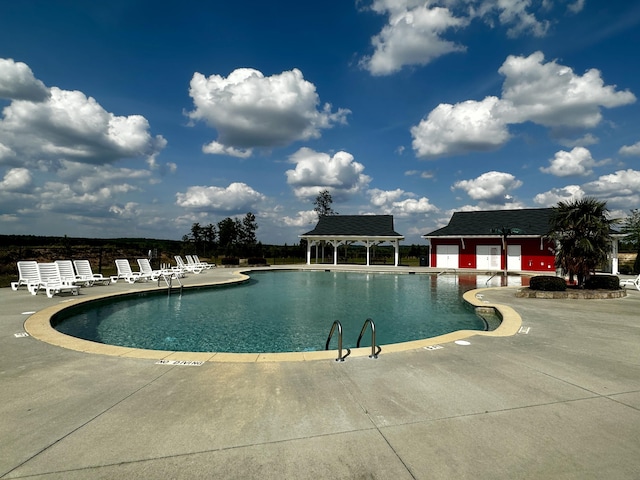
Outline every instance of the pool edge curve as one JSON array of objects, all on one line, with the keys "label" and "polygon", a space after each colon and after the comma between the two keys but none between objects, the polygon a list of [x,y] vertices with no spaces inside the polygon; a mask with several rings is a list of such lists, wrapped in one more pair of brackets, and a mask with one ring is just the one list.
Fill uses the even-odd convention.
[{"label": "pool edge curve", "polygon": [[[51,319],[58,313],[69,307],[113,297],[133,295],[140,292],[121,291],[82,299],[73,297],[39,311],[29,316],[24,323],[25,330],[31,337],[52,345],[84,353],[99,354],[118,357],[157,360],[172,360],[190,362],[250,363],[259,362],[284,362],[330,360],[336,358],[336,350],[313,351],[309,352],[257,353],[193,352],[143,349],[110,345],[82,339],[61,333],[51,326]],[[489,287],[466,291],[463,295],[463,300],[473,308],[489,308],[494,310],[501,319],[501,324],[493,331],[461,330],[433,337],[405,342],[381,345],[383,354],[408,351],[429,347],[443,343],[448,343],[478,335],[494,337],[502,337],[516,335],[521,325],[521,317],[514,309],[506,305],[490,303],[482,299],[482,291],[516,287]],[[189,289],[220,285],[241,283],[247,281],[249,268],[237,272],[238,278],[217,282],[210,282],[184,287]],[[368,356],[371,352],[371,347],[351,348],[351,357]],[[145,292],[152,292],[157,289],[149,289]]]}]

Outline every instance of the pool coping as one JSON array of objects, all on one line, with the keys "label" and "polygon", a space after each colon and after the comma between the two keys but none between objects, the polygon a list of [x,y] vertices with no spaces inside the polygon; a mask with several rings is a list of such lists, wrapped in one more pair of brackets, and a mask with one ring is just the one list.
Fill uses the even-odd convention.
[{"label": "pool coping", "polygon": [[[165,290],[159,287],[136,291],[123,291],[93,296],[87,298],[67,297],[59,303],[39,311],[29,316],[24,323],[25,331],[31,336],[48,344],[80,352],[103,355],[164,361],[191,362],[223,362],[243,363],[266,362],[292,362],[336,359],[337,349],[311,352],[256,353],[192,352],[142,349],[104,344],[69,336],[54,329],[51,325],[51,319],[58,313],[70,307],[114,297],[137,295]],[[488,287],[466,291],[463,295],[463,300],[474,309],[492,309],[500,318],[502,323],[493,331],[461,330],[434,337],[393,344],[380,345],[382,354],[402,352],[430,347],[443,343],[448,343],[469,338],[476,335],[495,337],[513,336],[517,333],[522,323],[520,315],[512,308],[506,305],[489,303],[483,299],[483,291],[508,288],[515,289],[519,287]],[[261,270],[248,268],[234,272],[238,278],[186,285],[183,289],[194,289],[243,283],[249,279],[248,272]],[[362,357],[371,355],[371,346],[350,349],[350,357]]]}]

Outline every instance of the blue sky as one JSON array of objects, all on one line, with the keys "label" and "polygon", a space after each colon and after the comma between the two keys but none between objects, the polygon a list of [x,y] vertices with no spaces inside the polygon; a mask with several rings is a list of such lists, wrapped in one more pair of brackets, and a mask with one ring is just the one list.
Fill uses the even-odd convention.
[{"label": "blue sky", "polygon": [[180,239],[196,221],[203,225],[254,212],[261,243],[293,244],[316,223],[312,202],[319,191],[328,189],[340,214],[391,214],[406,243],[424,243],[420,236],[446,224],[454,211],[544,207],[589,195],[606,201],[613,215],[619,218],[640,205],[640,53],[640,4],[636,2],[581,0],[406,0],[244,1],[232,2],[113,0],[108,2],[21,0],[0,5],[0,233],[100,237],[130,236]]}]

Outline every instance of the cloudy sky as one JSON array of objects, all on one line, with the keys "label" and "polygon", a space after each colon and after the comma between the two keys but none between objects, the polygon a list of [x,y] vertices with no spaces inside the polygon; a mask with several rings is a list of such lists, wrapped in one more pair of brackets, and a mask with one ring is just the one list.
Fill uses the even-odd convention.
[{"label": "cloudy sky", "polygon": [[293,244],[316,223],[312,202],[320,190],[328,189],[340,214],[392,214],[407,243],[422,243],[420,236],[446,224],[454,211],[554,206],[558,201],[593,196],[606,201],[615,216],[640,206],[640,2],[591,0],[288,0],[227,2],[123,0],[90,3],[84,0],[19,0],[0,4],[0,233],[100,237],[130,236],[180,239],[196,221],[204,225],[253,211],[258,221],[258,239],[264,243]]}]

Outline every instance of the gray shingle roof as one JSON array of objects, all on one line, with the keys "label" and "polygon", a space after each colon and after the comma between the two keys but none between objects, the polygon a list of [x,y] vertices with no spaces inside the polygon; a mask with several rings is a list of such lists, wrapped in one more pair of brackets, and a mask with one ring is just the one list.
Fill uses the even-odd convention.
[{"label": "gray shingle roof", "polygon": [[314,236],[318,235],[327,236],[350,236],[373,237],[402,237],[402,235],[394,231],[393,220],[393,215],[329,215],[320,217],[316,227],[301,236]]},{"label": "gray shingle roof", "polygon": [[423,237],[462,236],[488,236],[501,235],[495,230],[508,229],[517,229],[518,234],[525,235],[542,236],[549,233],[551,216],[554,210],[553,208],[542,208],[538,209],[501,210],[483,211],[455,212],[447,226],[425,235]]}]

